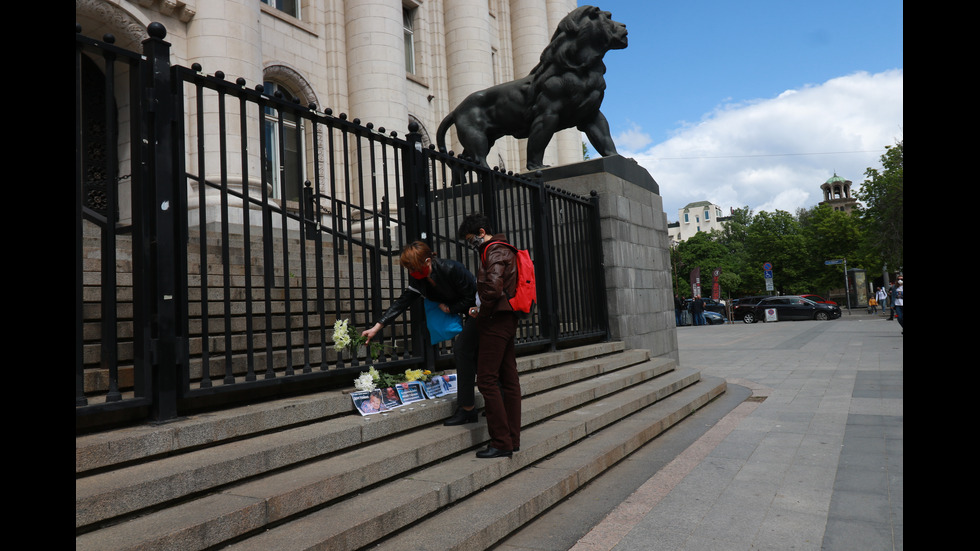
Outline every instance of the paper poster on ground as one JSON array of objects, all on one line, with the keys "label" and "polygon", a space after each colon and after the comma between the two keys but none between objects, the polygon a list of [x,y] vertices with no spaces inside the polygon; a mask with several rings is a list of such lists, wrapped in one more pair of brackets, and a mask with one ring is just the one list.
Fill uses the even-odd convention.
[{"label": "paper poster on ground", "polygon": [[377,389],[370,391],[358,391],[350,393],[355,407],[361,415],[370,415],[390,410],[386,406],[383,397],[384,395],[381,389]]},{"label": "paper poster on ground", "polygon": [[400,383],[395,386],[403,405],[424,400],[426,396],[424,391],[422,382],[418,381],[414,381],[410,382]]}]

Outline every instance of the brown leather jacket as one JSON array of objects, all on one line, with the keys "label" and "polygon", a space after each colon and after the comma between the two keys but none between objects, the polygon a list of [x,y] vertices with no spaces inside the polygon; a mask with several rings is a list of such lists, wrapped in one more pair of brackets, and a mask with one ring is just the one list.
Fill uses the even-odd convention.
[{"label": "brown leather jacket", "polygon": [[507,243],[505,236],[501,234],[494,234],[490,240],[480,247],[481,262],[477,277],[477,289],[481,304],[479,317],[489,317],[499,311],[513,311],[509,303],[509,298],[514,296],[516,292],[517,276],[516,253],[510,247],[494,244],[501,242]]}]

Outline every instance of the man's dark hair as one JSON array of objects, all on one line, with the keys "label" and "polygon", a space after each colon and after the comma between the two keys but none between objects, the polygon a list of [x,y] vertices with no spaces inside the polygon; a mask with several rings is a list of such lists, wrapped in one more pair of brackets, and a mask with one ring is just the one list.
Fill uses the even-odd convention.
[{"label": "man's dark hair", "polygon": [[492,234],[489,218],[482,214],[478,213],[473,213],[464,218],[458,230],[458,237],[462,238],[470,234],[477,234],[481,228],[488,234]]}]

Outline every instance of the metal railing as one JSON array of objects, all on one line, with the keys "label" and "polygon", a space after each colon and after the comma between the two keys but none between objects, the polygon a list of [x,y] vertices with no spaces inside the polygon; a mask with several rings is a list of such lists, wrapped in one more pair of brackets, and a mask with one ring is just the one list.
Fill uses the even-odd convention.
[{"label": "metal railing", "polygon": [[[429,347],[420,305],[383,330],[384,353],[377,359],[333,349],[333,324],[342,318],[358,329],[368,327],[403,291],[409,279],[398,264],[399,247],[417,238],[427,241],[440,256],[456,259],[475,271],[477,258],[457,239],[456,230],[465,214],[481,211],[518,247],[528,249],[535,261],[539,306],[519,327],[518,350],[523,352],[606,338],[607,327],[596,198],[577,197],[528,178],[482,168],[449,154],[423,148],[416,125],[404,137],[276,94],[191,67],[170,66],[164,28],[153,23],[140,55],[76,34],[76,430],[92,430],[111,423],[167,419],[228,404],[349,384],[368,363],[383,371],[441,365],[452,358],[452,343]],[[98,166],[108,167],[107,181],[117,183],[119,167],[134,167],[125,182],[107,186],[98,211],[91,206],[92,143],[113,154]],[[100,97],[127,99],[105,101],[93,127],[106,126],[112,131],[99,135],[85,125]],[[128,111],[125,126],[116,121],[122,104]]]}]

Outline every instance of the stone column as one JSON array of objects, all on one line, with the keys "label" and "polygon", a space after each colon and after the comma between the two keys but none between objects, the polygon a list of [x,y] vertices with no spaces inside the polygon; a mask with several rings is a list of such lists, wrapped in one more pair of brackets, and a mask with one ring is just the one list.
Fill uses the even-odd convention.
[{"label": "stone column", "polygon": [[[198,2],[196,14],[187,26],[187,64],[199,63],[206,74],[214,74],[221,70],[229,82],[244,78],[249,89],[263,82],[261,16],[260,2],[253,0],[225,0],[220,2]],[[234,100],[227,100],[225,108],[229,123],[226,133],[227,182],[235,189],[241,189],[245,165],[248,171],[249,193],[260,194],[261,171],[259,139],[260,123],[257,110],[249,112],[248,161],[242,162],[241,131],[238,124],[238,103]],[[192,140],[203,139],[205,144],[205,178],[213,183],[221,180],[220,168],[219,127],[217,122],[218,100],[214,93],[206,93],[203,107],[206,121],[203,138],[196,136],[196,103],[192,96],[188,97],[186,103],[190,123],[187,131]],[[221,219],[217,208],[220,202],[219,193],[208,190],[205,200],[209,223]],[[189,192],[189,217],[192,224],[196,223],[200,201],[196,183]],[[195,145],[188,150],[188,171],[198,172],[198,153]],[[231,216],[239,223],[244,218],[237,208]]]},{"label": "stone column", "polygon": [[[550,25],[549,15],[546,4],[540,0],[511,0],[510,20],[512,31],[514,78],[523,78],[538,64],[541,54],[549,43],[555,27]],[[556,139],[552,140],[545,152],[544,163],[548,165],[558,165]],[[525,171],[527,162],[526,139],[521,139],[517,141],[520,154],[520,166],[514,169],[521,172]]]},{"label": "stone column", "polygon": [[375,128],[382,127],[402,133],[408,124],[406,71],[404,63],[404,41],[402,3],[394,0],[347,0],[345,8],[348,79],[348,91],[350,108],[349,119],[359,118],[362,124],[373,123]]},{"label": "stone column", "polygon": [[[384,128],[386,133],[394,130],[403,136],[408,125],[407,86],[404,47],[403,4],[397,0],[347,0],[345,7],[348,78],[349,120],[359,119],[362,125],[373,124],[375,129]],[[395,182],[394,174],[395,166],[390,166],[388,195],[393,194]],[[366,207],[370,207],[375,198],[353,196],[350,200],[359,201]],[[356,157],[352,152],[350,160],[352,172],[359,170],[354,163]],[[359,191],[354,188],[351,193],[355,194]],[[356,175],[351,179],[356,181]]]},{"label": "stone column", "polygon": [[[450,109],[454,108],[471,93],[493,85],[492,53],[490,48],[491,40],[488,5],[486,0],[446,0],[444,6],[444,16],[446,32],[446,59]],[[446,146],[458,155],[462,152],[461,145],[454,137]],[[451,136],[455,137],[455,132],[450,132]],[[493,166],[492,160],[487,161]]]},{"label": "stone column", "polygon": [[[557,158],[557,165],[563,165],[583,161],[583,153],[582,149],[583,137],[581,131],[571,128],[560,131],[556,134],[549,147],[549,151],[553,150]],[[548,0],[547,5],[549,26],[548,35],[549,42],[560,21],[577,7],[576,0]]]},{"label": "stone column", "polygon": [[598,193],[600,212],[606,294],[612,339],[622,341],[630,348],[650,350],[652,356],[663,356],[679,360],[671,284],[670,243],[658,185],[649,173],[632,160],[616,155],[548,169],[541,172],[546,183],[585,197],[593,190]]}]

